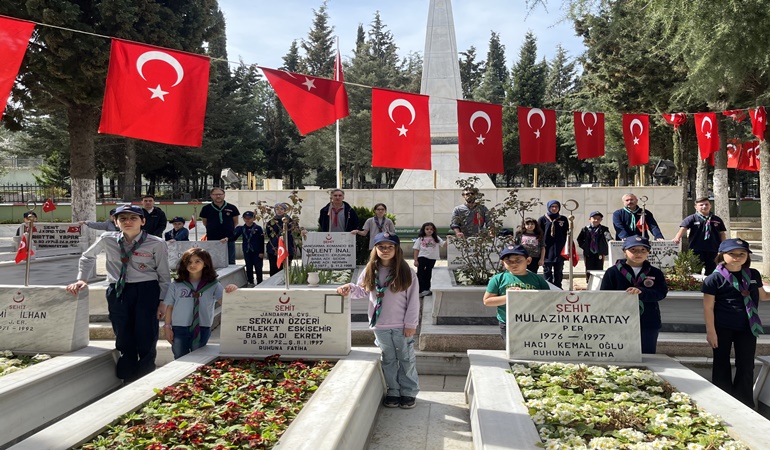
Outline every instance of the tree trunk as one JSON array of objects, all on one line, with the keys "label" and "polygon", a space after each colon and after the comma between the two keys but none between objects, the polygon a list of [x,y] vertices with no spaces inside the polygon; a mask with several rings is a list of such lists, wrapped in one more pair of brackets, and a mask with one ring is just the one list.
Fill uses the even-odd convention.
[{"label": "tree trunk", "polygon": [[[709,165],[708,160],[701,160],[699,155],[698,160],[696,171],[696,179],[695,194],[693,197],[693,201],[698,198],[707,197],[709,192],[708,185]],[[715,174],[716,176],[716,169]]]},{"label": "tree trunk", "polygon": [[682,217],[687,217],[687,209],[689,186],[690,182],[689,177],[689,170],[690,172],[689,162],[685,154],[680,130],[675,130],[673,134],[673,152],[675,165],[679,170],[679,183],[682,188],[682,208],[681,213]]},{"label": "tree trunk", "polygon": [[67,108],[68,122],[68,129],[70,140],[70,172],[72,192],[72,222],[83,220],[96,220],[95,179],[96,175],[94,142],[99,118],[99,108],[87,105],[72,105]]},{"label": "tree trunk", "polygon": [[714,204],[714,214],[722,218],[727,229],[726,234],[730,237],[730,215],[729,192],[729,187],[728,170],[726,166],[727,162],[727,158],[726,151],[721,151],[713,154],[715,166],[713,180]]},{"label": "tree trunk", "polygon": [[125,201],[129,201],[136,195],[134,186],[136,174],[136,141],[127,137],[124,141],[122,163],[122,173],[119,181],[120,185],[119,192],[120,197]]},{"label": "tree trunk", "polygon": [[[761,216],[760,224],[770,224],[770,146],[767,141],[770,136],[770,127],[765,131],[765,140],[760,143],[760,150],[759,154],[760,162],[760,175],[759,179],[760,189],[760,194]],[[762,268],[761,272],[766,275],[770,274],[770,226],[762,226]]]}]

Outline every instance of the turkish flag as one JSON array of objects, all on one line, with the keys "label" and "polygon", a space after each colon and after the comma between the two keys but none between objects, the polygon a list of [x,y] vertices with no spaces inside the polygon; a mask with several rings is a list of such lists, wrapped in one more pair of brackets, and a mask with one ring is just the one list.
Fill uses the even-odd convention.
[{"label": "turkish flag", "polygon": [[55,204],[54,203],[51,198],[48,198],[44,203],[42,207],[43,211],[45,212],[49,212],[53,211],[57,209]]},{"label": "turkish flag", "polygon": [[20,244],[18,248],[17,253],[15,257],[15,263],[18,264],[22,261],[26,260],[30,256],[34,256],[34,252],[30,248],[28,252],[27,238],[25,233],[21,238]]},{"label": "turkish flag", "polygon": [[292,119],[302,135],[315,131],[349,115],[346,90],[343,83],[338,81],[290,72],[259,67],[262,71],[289,115]]},{"label": "turkish flag", "polygon": [[457,100],[458,134],[459,162],[459,171],[465,173],[504,173],[503,160],[502,115],[502,105],[474,102],[462,100]]},{"label": "turkish flag", "polygon": [[723,111],[722,114],[727,117],[729,117],[733,119],[733,121],[740,122],[741,122],[746,119],[746,112],[743,110],[730,110],[726,111]]},{"label": "turkish flag", "polygon": [[[29,40],[34,29],[34,23],[4,17],[0,17],[0,62],[0,98],[4,110],[16,77],[27,48]],[[2,112],[0,112],[0,117],[2,117]]]},{"label": "turkish flag", "polygon": [[765,141],[764,136],[767,123],[767,117],[765,108],[762,106],[756,107],[758,108],[748,110],[752,125],[752,134],[757,137],[761,141]]},{"label": "turkish flag", "polygon": [[431,170],[431,147],[429,105],[429,96],[396,91],[372,88],[372,167],[378,167]]},{"label": "turkish flag", "polygon": [[[574,241],[572,242],[571,262],[573,267],[578,264],[579,258]],[[569,262],[570,258],[568,255],[569,250],[568,249],[569,241],[567,241],[564,247],[561,252],[561,256]]]},{"label": "turkish flag", "polygon": [[637,166],[649,163],[649,116],[646,114],[623,114],[622,121],[624,139],[630,166]]},{"label": "turkish flag", "polygon": [[694,115],[698,145],[700,152],[700,156],[701,160],[705,160],[712,154],[719,150],[719,137],[716,113],[712,112],[706,113],[695,113]]},{"label": "turkish flag", "polygon": [[741,155],[743,146],[742,142],[736,141],[727,144],[727,168],[732,168],[737,169]]},{"label": "turkish flag", "polygon": [[645,220],[645,216],[646,215],[642,214],[637,221],[636,226],[637,230],[640,232],[644,233],[646,231],[644,230],[649,231],[649,226]]},{"label": "turkish flag", "polygon": [[208,88],[210,60],[204,56],[112,39],[112,44],[99,132],[118,135],[174,145],[201,147]]},{"label": "turkish flag", "polygon": [[738,170],[753,171],[758,172],[760,167],[759,162],[759,141],[750,141],[748,142],[744,142],[742,146],[742,151],[737,168]]},{"label": "turkish flag", "polygon": [[554,110],[535,108],[529,108],[518,106],[518,113],[521,164],[526,164],[547,163],[556,161],[556,115]]},{"label": "turkish flag", "polygon": [[687,117],[687,113],[672,113],[668,114],[662,114],[663,118],[665,119],[667,123],[674,126],[674,130],[678,130],[678,127],[686,123]]},{"label": "turkish flag", "polygon": [[68,233],[80,233],[81,229],[81,227],[79,226],[69,226],[67,230]]},{"label": "turkish flag", "polygon": [[591,112],[573,112],[574,129],[578,158],[580,160],[603,156],[605,152],[605,133],[604,114]]},{"label": "turkish flag", "polygon": [[288,252],[282,236],[279,237],[279,238],[276,256],[277,256],[276,262],[278,267],[282,266],[284,261],[288,255]]},{"label": "turkish flag", "polygon": [[188,229],[192,229],[196,227],[196,223],[194,215],[190,217],[192,218],[191,219],[188,225]]}]

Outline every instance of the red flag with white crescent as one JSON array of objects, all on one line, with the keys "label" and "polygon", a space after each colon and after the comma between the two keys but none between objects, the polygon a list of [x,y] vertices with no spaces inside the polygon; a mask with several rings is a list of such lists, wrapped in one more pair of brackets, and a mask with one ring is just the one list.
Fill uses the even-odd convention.
[{"label": "red flag with white crescent", "polygon": [[671,113],[667,114],[662,114],[663,118],[665,119],[667,123],[674,126],[674,130],[678,130],[678,127],[686,123],[687,117],[687,113]]},{"label": "red flag with white crescent", "polygon": [[459,162],[459,171],[465,173],[503,173],[502,105],[474,102],[462,100],[457,100],[458,134]]},{"label": "red flag with white crescent", "polygon": [[700,153],[700,159],[705,160],[712,154],[719,150],[719,138],[716,113],[712,112],[694,114],[697,140]]},{"label": "red flag with white crescent", "polygon": [[767,118],[766,111],[764,106],[760,106],[754,109],[749,109],[749,115],[751,119],[752,127],[752,134],[757,137],[761,141],[765,141],[764,136],[767,124]]},{"label": "red flag with white crescent", "polygon": [[603,156],[605,152],[605,125],[603,113],[585,112],[573,112],[574,129],[578,158],[580,160]]},{"label": "red flag with white crescent", "polygon": [[284,261],[288,255],[288,252],[286,247],[282,236],[279,237],[278,246],[276,254],[277,258],[276,262],[278,267],[282,266]]},{"label": "red flag with white crescent", "polygon": [[191,216],[191,219],[188,225],[188,229],[192,229],[196,227],[195,215]]},{"label": "red flag with white crescent", "polygon": [[398,91],[372,88],[372,117],[371,121],[372,131],[372,167],[378,167],[426,170],[431,170],[431,146],[429,104],[429,96]]},{"label": "red flag with white crescent", "polygon": [[[4,110],[9,96],[28,46],[29,40],[34,29],[34,23],[4,17],[0,17],[0,62],[0,100]],[[0,117],[4,114],[0,111]]]},{"label": "red flag with white crescent", "polygon": [[734,140],[727,144],[727,168],[732,168],[737,169],[741,155],[743,145],[740,141]]},{"label": "red flag with white crescent", "polygon": [[33,252],[30,248],[28,252],[27,238],[25,233],[21,238],[20,244],[18,248],[17,253],[15,257],[15,263],[18,264],[21,262],[34,255],[34,250]]},{"label": "red flag with white crescent", "polygon": [[51,198],[48,198],[44,203],[42,207],[43,211],[45,212],[49,212],[53,211],[57,209],[55,204],[54,203]]},{"label": "red flag with white crescent", "polygon": [[646,114],[623,114],[622,120],[624,140],[629,160],[629,166],[637,166],[649,163],[649,116]]},{"label": "red flag with white crescent", "polygon": [[737,122],[741,122],[746,119],[746,112],[743,110],[729,110],[727,111],[723,111],[722,113],[724,116],[732,118],[733,121]]},{"label": "red flag with white crescent", "polygon": [[561,252],[561,257],[569,261],[570,259],[573,267],[577,265],[579,258],[574,240],[572,244],[571,259],[568,255],[568,251],[569,241],[567,241],[564,247]]},{"label": "red flag with white crescent", "polygon": [[549,163],[556,162],[556,115],[554,110],[543,109],[539,108],[528,108],[519,106],[518,111],[520,154],[521,164],[526,164]]},{"label": "red flag with white crescent", "polygon": [[759,171],[759,148],[760,146],[759,141],[750,141],[748,142],[744,142],[742,146],[742,152],[737,168],[738,170],[753,171]]}]

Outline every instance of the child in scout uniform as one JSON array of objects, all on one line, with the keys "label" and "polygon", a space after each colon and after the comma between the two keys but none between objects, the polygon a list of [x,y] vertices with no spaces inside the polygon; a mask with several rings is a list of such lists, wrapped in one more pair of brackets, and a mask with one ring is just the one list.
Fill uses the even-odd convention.
[{"label": "child in scout uniform", "polygon": [[97,255],[103,251],[106,255],[107,279],[109,283],[106,293],[110,318],[116,338],[115,345],[120,354],[116,367],[116,376],[129,382],[154,371],[159,327],[158,320],[164,317],[165,306],[161,302],[166,295],[170,279],[167,245],[162,239],[142,230],[145,221],[143,208],[131,204],[116,209],[116,219],[121,231],[103,233],[82,255],[79,262],[78,281],[67,286],[66,290],[75,295],[87,285],[86,275],[93,272]]},{"label": "child in scout uniform", "polygon": [[256,284],[263,283],[263,261],[265,249],[265,236],[262,228],[254,222],[255,214],[253,211],[247,211],[242,214],[244,221],[244,225],[236,227],[233,240],[236,241],[240,236],[242,239],[242,249],[246,268],[248,287],[254,287],[255,283],[254,274],[256,271]]},{"label": "child in scout uniform", "polygon": [[496,306],[501,335],[504,340],[506,339],[506,310],[507,290],[549,290],[550,288],[546,280],[541,276],[527,270],[527,266],[532,262],[527,250],[523,245],[506,245],[500,255],[500,259],[503,263],[506,270],[492,277],[489,282],[482,301],[487,306]]},{"label": "child in scout uniform", "polygon": [[[750,250],[747,242],[740,239],[727,239],[720,244],[717,258],[718,264],[716,270],[705,279],[702,287],[707,340],[713,351],[712,383],[747,405],[753,408],[753,376],[754,362],[758,334],[764,332],[757,310],[759,300],[765,301],[770,300],[770,294],[764,290],[761,276],[757,270],[750,268]],[[732,377],[730,356],[733,346],[735,353],[735,377]]]},{"label": "child in scout uniform", "polygon": [[648,258],[650,246],[648,239],[640,236],[630,236],[625,239],[622,248],[627,259],[619,259],[615,264],[607,269],[603,277],[600,290],[607,290],[624,291],[628,294],[639,296],[641,339],[642,353],[656,353],[657,338],[661,327],[661,316],[658,302],[667,296],[668,289],[663,272],[649,263]]},{"label": "child in scout uniform", "polygon": [[589,224],[581,230],[577,238],[577,243],[579,247],[583,249],[586,273],[586,282],[589,278],[589,270],[603,270],[603,265],[605,257],[609,254],[609,247],[608,242],[613,239],[608,227],[601,225],[603,218],[603,214],[598,211],[593,211],[589,217]]},{"label": "child in scout uniform", "polygon": [[168,221],[173,225],[173,229],[166,232],[164,236],[166,241],[189,241],[189,234],[188,230],[184,226],[185,222],[184,218],[178,216]]},{"label": "child in scout uniform", "polygon": [[726,239],[726,228],[723,220],[719,217],[711,214],[711,203],[707,197],[703,197],[695,200],[695,214],[686,217],[680,225],[680,228],[672,242],[679,243],[683,235],[689,230],[688,239],[688,248],[696,254],[704,265],[706,276],[712,274],[716,268],[716,259],[720,243]]}]

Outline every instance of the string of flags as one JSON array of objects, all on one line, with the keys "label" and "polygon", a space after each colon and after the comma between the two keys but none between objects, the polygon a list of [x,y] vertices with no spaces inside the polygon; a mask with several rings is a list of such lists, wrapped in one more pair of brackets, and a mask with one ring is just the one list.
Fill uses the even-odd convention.
[{"label": "string of flags", "polygon": [[[119,39],[111,37],[111,50],[99,132],[173,145],[200,147],[202,142],[211,58],[204,56]],[[431,170],[431,154],[429,96],[372,87],[372,167]],[[303,136],[350,115],[339,52],[335,60],[335,80],[263,67],[259,67]],[[457,99],[459,170],[465,173],[503,173],[502,105]],[[556,110],[517,106],[521,164],[552,163],[556,161]],[[7,101],[35,25],[31,22],[0,16],[0,51],[5,64],[0,65],[0,99]],[[605,118],[603,112],[572,112],[578,160],[603,156],[605,151]],[[649,163],[649,114],[622,114],[623,135],[630,167]],[[709,159],[720,148],[716,112],[694,113],[695,126],[701,159]],[[728,148],[728,163],[740,167],[758,167],[758,146],[751,143],[733,143]],[[748,109],[754,136],[763,141],[767,119],[765,107]],[[687,122],[686,113],[663,114],[664,119],[676,129]],[[721,113],[739,122],[745,120],[745,110],[730,110]]]}]

